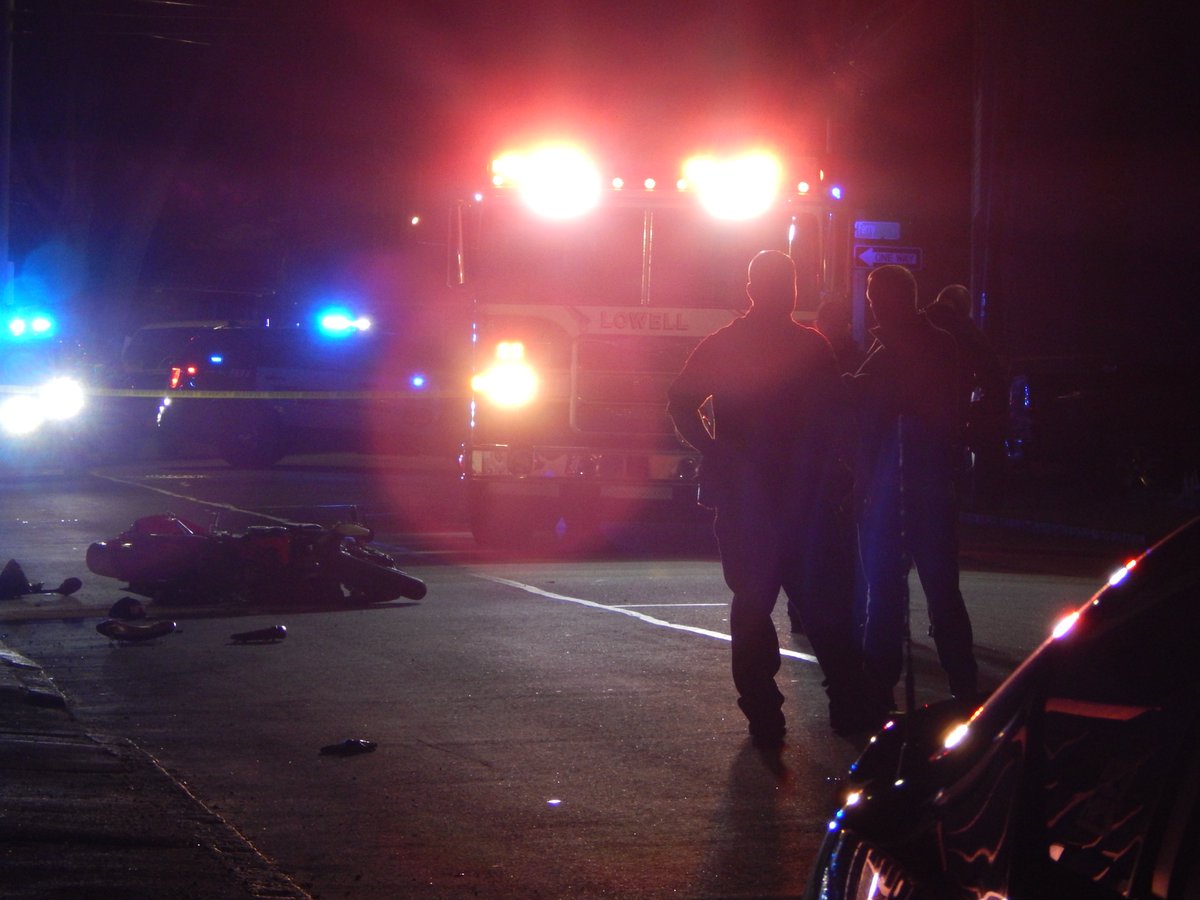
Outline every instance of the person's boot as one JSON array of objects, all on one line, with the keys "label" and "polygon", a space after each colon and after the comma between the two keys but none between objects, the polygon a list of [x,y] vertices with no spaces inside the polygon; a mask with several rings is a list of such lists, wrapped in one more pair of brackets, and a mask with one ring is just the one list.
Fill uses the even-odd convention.
[{"label": "person's boot", "polygon": [[738,704],[748,719],[750,737],[755,747],[762,749],[777,749],[783,747],[786,730],[785,718],[780,707],[748,703],[744,698],[739,698]]}]

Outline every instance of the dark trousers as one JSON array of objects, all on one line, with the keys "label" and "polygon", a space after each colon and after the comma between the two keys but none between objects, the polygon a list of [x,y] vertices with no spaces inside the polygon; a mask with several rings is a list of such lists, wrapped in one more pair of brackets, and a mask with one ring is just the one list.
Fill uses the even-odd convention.
[{"label": "dark trousers", "polygon": [[973,652],[972,628],[959,585],[957,506],[949,472],[946,478],[914,478],[902,496],[898,486],[874,491],[861,519],[859,541],[868,588],[867,613],[863,637],[864,666],[874,679],[889,690],[897,684],[902,674],[905,622],[908,611],[908,573],[914,565],[926,596],[935,645],[952,694],[966,697],[976,693],[977,667]]},{"label": "dark trousers", "polygon": [[[832,519],[808,508],[804,498],[790,498],[778,484],[743,471],[729,500],[718,508],[715,525],[725,581],[733,593],[730,612],[733,678],[740,708],[749,720],[752,733],[783,733],[783,696],[774,679],[780,667],[779,641],[772,616],[781,588],[804,622],[805,632],[826,677],[831,699],[841,692],[857,691],[861,659],[854,635],[852,607],[852,565],[846,565],[846,556],[852,552],[852,542],[830,525]],[[851,573],[849,580],[838,573]]]}]

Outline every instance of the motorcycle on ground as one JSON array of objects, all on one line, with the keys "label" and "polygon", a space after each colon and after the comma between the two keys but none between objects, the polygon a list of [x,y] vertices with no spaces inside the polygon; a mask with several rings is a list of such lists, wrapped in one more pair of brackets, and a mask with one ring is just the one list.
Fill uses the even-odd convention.
[{"label": "motorcycle on ground", "polygon": [[372,530],[356,523],[340,523],[328,528],[320,525],[296,523],[249,527],[240,534],[204,527],[171,513],[140,518],[116,538],[92,543],[86,552],[86,564],[92,573],[125,581],[129,591],[166,604],[205,602],[261,603],[269,605],[372,605],[404,598],[418,601],[426,595],[426,583],[398,569],[393,558],[370,545]]}]

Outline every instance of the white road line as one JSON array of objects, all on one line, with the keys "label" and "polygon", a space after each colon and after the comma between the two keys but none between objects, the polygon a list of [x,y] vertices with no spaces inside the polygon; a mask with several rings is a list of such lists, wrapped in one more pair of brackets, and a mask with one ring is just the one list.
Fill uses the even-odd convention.
[{"label": "white road line", "polygon": [[[532,594],[596,609],[623,614],[655,626],[668,628],[718,640],[731,641],[731,636],[725,633],[698,627],[669,622],[640,612],[627,606],[608,605],[576,597],[555,593],[517,581],[496,576],[476,573],[475,577],[515,588]],[[780,656],[816,663],[816,658],[812,655],[780,647]]]},{"label": "white road line", "polygon": [[660,603],[656,604],[613,604],[613,609],[669,608],[693,608],[724,607],[728,605],[727,603]]},{"label": "white road line", "polygon": [[227,503],[205,500],[175,491],[168,490],[141,482],[116,476],[97,473],[93,473],[94,476],[119,484],[140,488],[166,496],[221,510],[240,513],[282,524],[289,524],[289,520],[243,508]]},{"label": "white road line", "polygon": [[[547,591],[521,582],[496,576],[476,574],[478,578],[509,586],[529,593],[593,608],[627,615],[649,624],[723,641],[731,641],[731,636],[722,632],[670,622],[639,612],[633,607],[644,608],[681,606],[722,606],[726,604],[647,604],[609,605]],[[134,481],[107,475],[101,477],[114,482],[143,488],[163,495],[186,500],[208,506],[246,513],[285,524],[286,520],[240,508],[231,504],[208,501]],[[780,647],[781,657],[797,659],[816,664],[816,658],[810,654]]]}]

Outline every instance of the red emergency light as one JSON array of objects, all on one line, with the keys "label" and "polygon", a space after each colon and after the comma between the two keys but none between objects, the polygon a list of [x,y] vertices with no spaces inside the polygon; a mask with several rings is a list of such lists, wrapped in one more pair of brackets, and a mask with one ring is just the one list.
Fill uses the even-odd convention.
[{"label": "red emergency light", "polygon": [[[584,151],[572,144],[560,142],[540,146],[525,152],[507,152],[494,159],[491,166],[492,184],[498,188],[516,190],[535,213],[550,218],[572,218],[585,214],[598,204],[602,190],[599,169]],[[697,155],[686,160],[681,167],[681,175],[675,183],[676,190],[693,194],[701,206],[713,217],[728,220],[748,220],[761,215],[773,206],[784,189],[784,169],[778,157],[764,148],[729,156]],[[795,183],[795,192],[803,196],[816,193],[817,187],[812,179],[806,178]],[[613,191],[626,191],[631,182],[617,175],[607,182]],[[640,180],[645,192],[658,192],[660,182],[652,176]],[[840,188],[830,186],[826,193],[835,200],[841,200]],[[819,170],[816,180],[824,187],[825,173]]]},{"label": "red emergency light", "polygon": [[550,218],[571,218],[585,214],[598,204],[601,191],[600,172],[582,150],[567,144],[549,144],[525,153],[512,152],[504,154],[493,161],[491,168],[493,184],[498,187],[515,187],[529,207],[538,214]]}]

